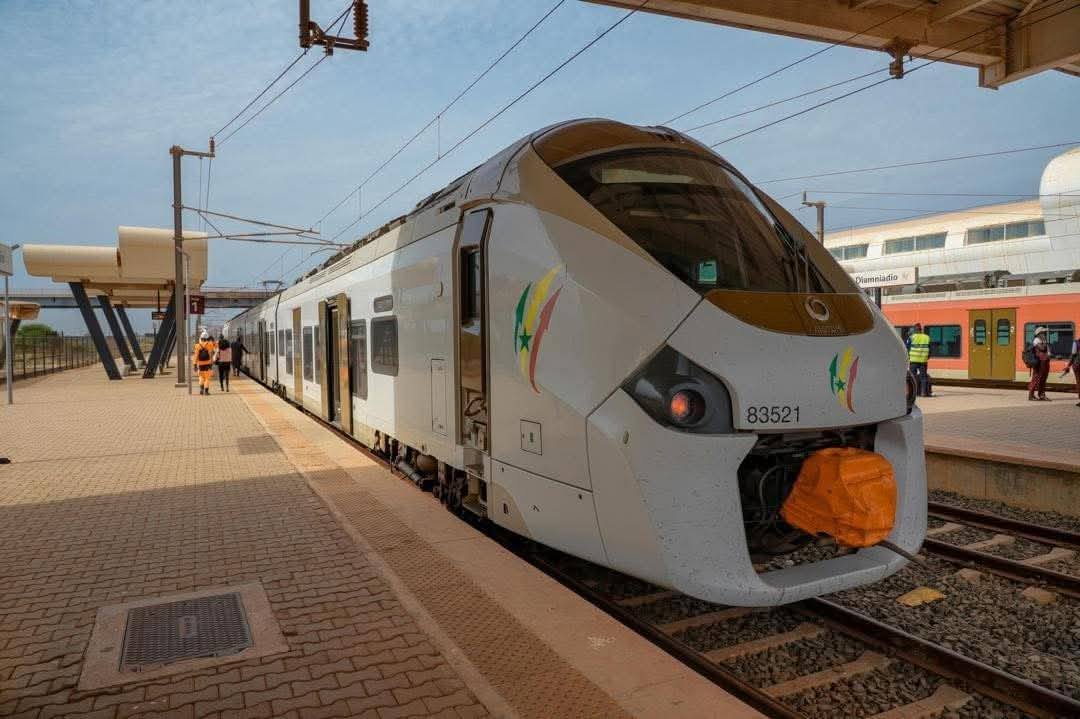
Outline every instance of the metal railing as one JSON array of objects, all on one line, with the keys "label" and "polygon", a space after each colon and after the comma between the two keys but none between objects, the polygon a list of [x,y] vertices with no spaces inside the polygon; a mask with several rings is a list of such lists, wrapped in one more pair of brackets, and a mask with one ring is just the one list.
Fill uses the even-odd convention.
[{"label": "metal railing", "polygon": [[[58,334],[47,336],[25,337],[15,336],[11,354],[13,377],[15,381],[99,363],[101,362],[90,336],[68,336]],[[0,342],[0,369],[4,367],[7,356],[5,343]],[[106,340],[114,357],[119,355],[114,339],[110,336]],[[153,338],[139,338],[144,352],[148,352]],[[0,371],[0,385],[4,380],[4,373]]]}]

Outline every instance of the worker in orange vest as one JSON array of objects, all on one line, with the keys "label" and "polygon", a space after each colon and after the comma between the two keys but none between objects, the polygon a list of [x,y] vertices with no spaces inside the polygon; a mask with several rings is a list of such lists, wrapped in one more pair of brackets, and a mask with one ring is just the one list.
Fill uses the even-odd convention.
[{"label": "worker in orange vest", "polygon": [[199,375],[200,395],[210,395],[210,384],[215,353],[217,349],[216,345],[205,330],[200,334],[200,340],[195,345],[193,351],[193,364]]}]

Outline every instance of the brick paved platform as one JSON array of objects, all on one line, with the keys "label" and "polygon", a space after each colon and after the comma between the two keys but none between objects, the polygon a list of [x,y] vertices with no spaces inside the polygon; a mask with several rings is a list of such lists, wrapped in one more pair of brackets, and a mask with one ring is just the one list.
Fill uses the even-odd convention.
[{"label": "brick paved platform", "polygon": [[[248,380],[237,381],[230,395],[192,396],[172,386],[172,376],[109,382],[94,367],[62,373],[17,390],[15,407],[0,406],[0,454],[13,460],[0,473],[0,717],[288,717],[481,717],[756,716],[753,712],[441,509],[433,499],[393,476],[346,442]],[[262,586],[288,651],[105,687],[83,691],[78,684],[99,610],[128,601],[251,584]]]},{"label": "brick paved platform", "polygon": [[1051,392],[1051,402],[1028,402],[1026,390],[1006,390],[942,386],[934,388],[935,397],[918,399],[918,404],[924,414],[925,439],[928,450],[962,453],[978,458],[982,456],[1029,463],[1049,469],[1080,468],[1080,432],[1077,428],[1080,417],[1080,407],[1075,406],[1078,399],[1075,394]]}]

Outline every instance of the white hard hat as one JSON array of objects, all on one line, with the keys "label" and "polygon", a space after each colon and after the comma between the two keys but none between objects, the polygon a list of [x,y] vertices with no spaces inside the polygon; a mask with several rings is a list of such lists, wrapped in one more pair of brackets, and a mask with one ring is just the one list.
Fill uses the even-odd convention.
[{"label": "white hard hat", "polygon": [[1040,326],[1035,329],[1035,334],[1046,333],[1048,328],[1044,326]]},{"label": "white hard hat", "polygon": [[202,340],[207,340],[209,337],[207,331],[203,330],[200,336],[201,341]]}]

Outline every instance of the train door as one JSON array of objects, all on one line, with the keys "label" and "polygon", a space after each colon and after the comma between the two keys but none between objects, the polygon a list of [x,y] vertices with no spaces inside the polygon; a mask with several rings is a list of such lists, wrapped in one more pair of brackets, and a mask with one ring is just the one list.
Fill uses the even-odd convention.
[{"label": "train door", "polygon": [[993,380],[1013,380],[1015,376],[1016,354],[1016,309],[994,309],[991,315],[992,330],[991,367]]},{"label": "train door", "polygon": [[968,376],[972,379],[995,380],[1010,380],[1014,379],[1016,356],[1015,308],[1009,309],[969,310],[969,361]]},{"label": "train door", "polygon": [[350,381],[350,311],[349,298],[344,292],[334,297],[319,303],[320,334],[324,361],[321,365],[322,409],[324,418],[337,426],[347,433],[352,434],[352,401]]},{"label": "train door", "polygon": [[988,310],[970,310],[969,315],[969,360],[968,375],[970,379],[990,379],[992,375],[992,359],[990,331],[992,320],[992,312]]},{"label": "train door", "polygon": [[294,400],[303,407],[303,372],[302,329],[301,308],[297,307],[292,310],[292,366]]},{"label": "train door", "polygon": [[256,373],[259,380],[265,382],[267,378],[267,366],[269,355],[267,341],[266,325],[265,321],[260,320],[257,324],[256,345],[255,350],[258,354],[256,361]]},{"label": "train door", "polygon": [[[464,452],[465,474],[464,485],[456,481],[451,488],[449,504],[452,508],[457,504],[481,516],[485,515],[488,495],[486,474],[489,463],[489,403],[487,358],[486,245],[492,218],[491,209],[469,212],[464,218],[456,249],[458,290],[456,294],[458,325],[456,346],[457,388],[457,427]],[[444,381],[442,377],[445,367],[432,363],[433,403],[438,401],[438,392],[435,383]],[[433,427],[437,432],[442,419],[433,414]]]}]

